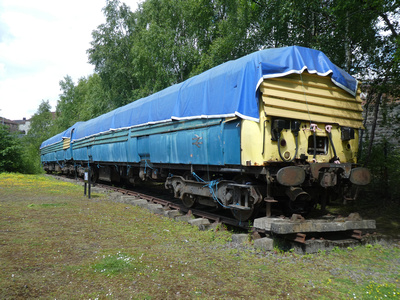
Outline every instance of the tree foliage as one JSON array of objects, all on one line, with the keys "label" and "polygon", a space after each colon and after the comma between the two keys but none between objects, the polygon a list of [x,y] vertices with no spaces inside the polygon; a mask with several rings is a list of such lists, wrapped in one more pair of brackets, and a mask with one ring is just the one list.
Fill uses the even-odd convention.
[{"label": "tree foliage", "polygon": [[57,103],[56,111],[57,117],[56,122],[56,126],[62,130],[63,128],[67,128],[74,124],[76,121],[82,119],[80,114],[82,103],[82,96],[78,93],[78,89],[75,85],[71,77],[67,75],[64,79],[59,82],[62,93],[59,95],[59,99]]},{"label": "tree foliage", "polygon": [[40,144],[45,140],[50,137],[55,133],[53,128],[52,130],[53,120],[53,116],[51,112],[51,107],[48,100],[43,100],[40,104],[36,113],[32,116],[31,120],[30,129],[28,132],[28,138],[34,140]]},{"label": "tree foliage", "polygon": [[[53,123],[52,131],[58,133],[68,128],[79,121],[85,121],[98,116],[115,108],[108,100],[110,92],[104,92],[103,83],[99,75],[95,73],[95,74],[88,76],[87,78],[83,77],[78,80],[77,84],[75,84],[70,76],[65,76],[63,80],[60,81],[60,88],[62,93],[59,96],[56,109],[56,117]],[[41,108],[39,106],[39,116]]]},{"label": "tree foliage", "polygon": [[27,136],[21,136],[16,133],[12,134],[7,127],[0,125],[0,172],[16,172],[33,174],[41,172],[41,165],[39,152],[39,148],[42,142],[56,133],[53,126],[53,114],[50,112],[51,108],[48,100],[46,101],[43,100],[39,106],[38,110],[31,119],[31,126]]},{"label": "tree foliage", "polygon": [[148,0],[143,2],[135,12],[131,12],[129,7],[117,0],[107,0],[104,10],[106,22],[93,31],[93,40],[88,51],[89,61],[94,64],[110,97],[113,108],[121,105],[187,79],[191,76],[229,60],[237,58],[263,48],[297,45],[319,49],[328,55],[336,64],[362,79],[370,79],[374,69],[382,66],[383,60],[398,58],[399,6],[398,1],[388,0],[338,0],[334,1],[268,0]]},{"label": "tree foliage", "polygon": [[51,112],[51,107],[48,100],[43,100],[40,104],[36,113],[32,116],[30,125],[30,129],[25,137],[21,138],[20,141],[24,149],[24,154],[23,165],[19,171],[23,173],[37,173],[41,171],[40,152],[39,148],[42,142],[57,133],[57,129],[54,125],[54,120],[53,115]]},{"label": "tree foliage", "polygon": [[133,54],[131,51],[131,44],[130,39],[131,33],[134,22],[132,18],[133,14],[130,10],[129,7],[117,0],[113,1],[107,0],[103,12],[106,18],[106,23],[99,25],[97,29],[92,32],[93,41],[91,43],[93,47],[88,50],[89,62],[95,66],[95,69],[102,79],[101,84],[108,93],[107,98],[112,109],[128,103],[134,89],[138,87],[133,72]]},{"label": "tree foliage", "polygon": [[8,128],[0,123],[0,172],[16,172],[20,171],[22,165],[23,149],[18,137],[10,133]]}]

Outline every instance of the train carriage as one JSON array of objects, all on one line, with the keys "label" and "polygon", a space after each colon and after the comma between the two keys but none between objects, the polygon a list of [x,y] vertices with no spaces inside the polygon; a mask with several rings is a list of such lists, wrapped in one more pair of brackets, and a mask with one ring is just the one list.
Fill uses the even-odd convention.
[{"label": "train carriage", "polygon": [[228,209],[240,220],[245,220],[272,203],[279,203],[286,214],[296,213],[307,214],[318,202],[323,206],[334,200],[347,201],[355,197],[352,187],[367,184],[371,178],[368,169],[357,167],[358,135],[362,127],[362,111],[358,81],[336,66],[320,51],[294,46],[259,51],[234,61],[230,61],[152,95],[85,122],[79,122],[64,132],[44,142],[41,147],[41,160],[46,171],[76,172],[82,174],[85,167],[90,167],[95,179],[110,181],[125,181],[133,184],[147,180],[164,181],[167,188],[188,207],[200,204]]}]

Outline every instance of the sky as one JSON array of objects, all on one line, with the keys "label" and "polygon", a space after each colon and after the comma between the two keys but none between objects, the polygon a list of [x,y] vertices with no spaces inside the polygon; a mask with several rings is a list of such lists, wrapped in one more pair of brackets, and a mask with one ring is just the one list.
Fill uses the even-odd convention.
[{"label": "sky", "polygon": [[[13,120],[30,119],[37,110],[42,100],[48,100],[54,112],[60,92],[59,82],[67,75],[71,76],[75,83],[82,77],[86,77],[94,72],[94,66],[88,63],[88,57],[86,51],[90,48],[91,34],[99,25],[105,22],[102,10],[106,3],[104,0],[0,0],[0,117]],[[127,4],[133,11],[137,9],[137,0],[120,1]]]}]

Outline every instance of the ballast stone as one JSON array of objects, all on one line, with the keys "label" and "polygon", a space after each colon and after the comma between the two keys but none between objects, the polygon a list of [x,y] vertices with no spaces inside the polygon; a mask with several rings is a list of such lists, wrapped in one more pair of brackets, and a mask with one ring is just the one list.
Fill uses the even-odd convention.
[{"label": "ballast stone", "polygon": [[120,199],[123,195],[122,193],[118,192],[112,192],[109,194],[109,198],[115,201],[119,201],[117,200]]},{"label": "ballast stone", "polygon": [[164,216],[171,218],[176,218],[174,217],[180,216],[182,215],[180,211],[176,210],[165,210],[163,214],[164,214]]},{"label": "ballast stone", "polygon": [[233,234],[232,237],[232,243],[239,244],[243,244],[249,241],[249,237],[248,234]]},{"label": "ballast stone", "polygon": [[138,206],[143,208],[147,208],[150,211],[155,214],[159,214],[163,215],[164,213],[164,209],[162,205],[160,204],[156,204],[150,203],[146,200],[140,198],[136,196],[128,196],[124,195],[126,196],[121,196],[119,202],[130,204],[134,206]]},{"label": "ballast stone", "polygon": [[121,196],[121,198],[120,198],[122,203],[131,204],[133,204],[133,201],[141,199],[139,197],[133,196]]},{"label": "ballast stone", "polygon": [[164,213],[164,209],[162,205],[161,204],[157,204],[149,203],[147,206],[150,211],[155,214],[158,214],[163,215]]},{"label": "ballast stone", "polygon": [[103,188],[97,187],[93,187],[92,185],[91,189],[91,193],[108,193],[106,192],[108,191]]},{"label": "ballast stone", "polygon": [[148,207],[148,203],[147,200],[142,199],[138,199],[136,200],[132,200],[131,204],[135,206],[137,206],[141,207],[146,208]]},{"label": "ballast stone", "polygon": [[207,219],[201,218],[195,218],[197,219],[192,219],[188,221],[191,225],[200,227],[202,225],[209,225],[210,223],[211,222]]},{"label": "ballast stone", "polygon": [[192,215],[187,214],[185,215],[176,216],[174,219],[178,221],[187,222],[188,222],[193,219],[194,219],[194,216]]},{"label": "ballast stone", "polygon": [[263,238],[262,238],[254,240],[254,247],[258,249],[261,249],[267,251],[272,251],[274,247],[274,240],[270,238],[265,237]]}]

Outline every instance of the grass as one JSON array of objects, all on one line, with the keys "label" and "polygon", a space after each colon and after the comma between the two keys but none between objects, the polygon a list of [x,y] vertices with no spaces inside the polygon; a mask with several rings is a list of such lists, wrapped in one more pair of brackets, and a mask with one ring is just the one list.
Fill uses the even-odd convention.
[{"label": "grass", "polygon": [[400,250],[398,245],[385,247],[374,245],[301,256],[291,252],[262,252],[250,247],[236,247],[230,243],[231,233],[225,230],[203,232],[190,225],[152,214],[146,210],[120,203],[111,202],[104,194],[93,194],[91,199],[83,197],[83,187],[41,176],[10,174],[0,174],[0,299],[22,299],[31,298],[54,299],[171,299],[181,298],[215,299],[236,299],[243,298],[266,299],[375,299],[398,298],[400,294]]}]

